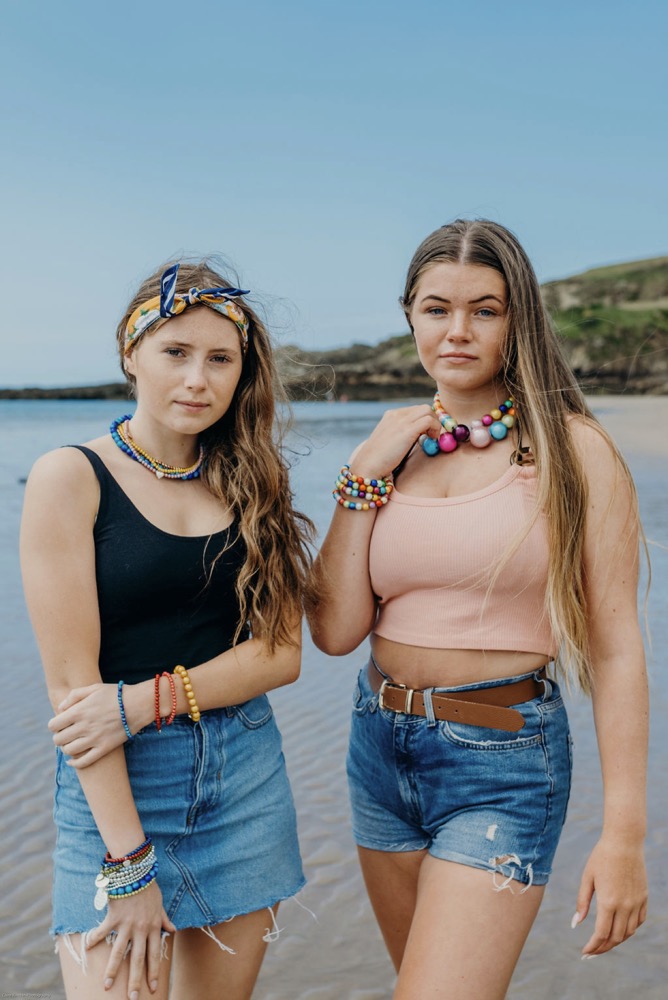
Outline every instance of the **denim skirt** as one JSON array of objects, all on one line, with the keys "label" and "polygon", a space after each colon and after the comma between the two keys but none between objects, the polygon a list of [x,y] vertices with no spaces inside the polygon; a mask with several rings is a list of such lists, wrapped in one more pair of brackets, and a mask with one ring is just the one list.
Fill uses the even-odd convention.
[{"label": "denim skirt", "polygon": [[[144,832],[153,839],[159,866],[157,879],[166,912],[178,929],[210,926],[242,914],[257,911],[295,894],[304,884],[297,834],[295,812],[278,730],[266,694],[238,706],[204,712],[198,724],[181,715],[159,733],[154,724],[140,731],[125,746],[129,779]],[[54,817],[58,833],[54,855],[53,935],[83,932],[96,926],[104,916],[94,908],[95,880],[106,850],[82,790],[76,770],[66,765],[64,753],[57,751]]]},{"label": "denim skirt", "polygon": [[[543,680],[543,693],[534,699],[513,707],[523,715],[524,727],[516,733],[398,713],[379,707],[379,695],[372,690],[366,665],[359,674],[355,695],[347,766],[356,843],[363,847],[388,852],[427,850],[435,857],[492,872],[497,889],[515,880],[527,886],[546,884],[565,818],[571,783],[572,759],[568,718],[557,683]],[[540,680],[537,672],[472,685],[430,689],[424,695],[490,688],[531,677]]]}]

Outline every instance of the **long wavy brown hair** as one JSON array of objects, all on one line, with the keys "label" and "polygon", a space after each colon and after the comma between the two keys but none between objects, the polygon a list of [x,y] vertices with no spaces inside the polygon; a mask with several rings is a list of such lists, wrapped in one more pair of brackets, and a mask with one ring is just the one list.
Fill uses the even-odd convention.
[{"label": "long wavy brown hair", "polygon": [[[226,414],[202,435],[206,458],[201,478],[211,493],[236,515],[247,554],[235,585],[241,611],[234,641],[235,645],[250,625],[252,635],[265,641],[272,653],[278,645],[291,643],[292,629],[301,618],[304,607],[311,602],[311,546],[316,532],[310,519],[294,508],[283,443],[288,427],[288,403],[275,364],[270,336],[257,313],[245,299],[237,300],[249,320],[248,348],[235,394]],[[183,293],[192,287],[236,287],[223,275],[218,260],[210,257],[197,261],[180,260],[176,292]],[[121,366],[132,388],[135,380],[124,368],[125,327],[131,314],[142,302],[159,294],[161,274],[174,260],[166,262],[141,284],[117,327],[117,340]],[[283,404],[280,418],[276,404]],[[198,304],[190,309],[208,308]]]},{"label": "long wavy brown hair", "polygon": [[637,520],[637,499],[630,472],[618,449],[592,413],[563,353],[560,342],[544,306],[534,269],[514,233],[493,221],[459,219],[432,232],[417,249],[410,264],[401,303],[408,321],[420,277],[433,265],[440,262],[478,265],[493,268],[504,277],[508,295],[508,311],[500,377],[517,404],[519,437],[524,433],[531,444],[538,472],[538,491],[535,515],[520,538],[514,539],[494,570],[490,588],[541,512],[546,515],[550,554],[547,594],[547,612],[553,633],[561,651],[558,663],[567,680],[572,676],[583,690],[590,693],[593,679],[588,637],[585,579],[583,559],[588,494],[586,478],[567,427],[569,414],[576,414],[594,426],[604,436],[617,458],[619,474],[627,478],[633,494],[635,515]]}]

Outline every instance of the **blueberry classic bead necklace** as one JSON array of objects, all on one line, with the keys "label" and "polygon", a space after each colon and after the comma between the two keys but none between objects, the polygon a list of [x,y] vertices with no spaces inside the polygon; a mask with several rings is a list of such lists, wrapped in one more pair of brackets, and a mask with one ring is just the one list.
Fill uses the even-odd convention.
[{"label": "blueberry classic bead necklace", "polygon": [[438,439],[421,434],[420,443],[424,452],[430,457],[440,452],[449,453],[454,451],[463,443],[470,442],[475,448],[485,448],[495,440],[503,440],[515,423],[515,412],[514,399],[510,397],[479,419],[472,421],[470,429],[466,424],[460,423],[444,409],[438,390],[434,397],[432,408],[438,417],[443,429]]},{"label": "blueberry classic bead necklace", "polygon": [[141,448],[132,438],[129,427],[131,415],[127,415],[113,421],[110,426],[110,433],[115,443],[123,452],[155,474],[157,478],[179,479],[187,480],[199,477],[204,458],[204,450],[200,445],[199,456],[196,462],[189,467],[173,467],[154,458]]}]

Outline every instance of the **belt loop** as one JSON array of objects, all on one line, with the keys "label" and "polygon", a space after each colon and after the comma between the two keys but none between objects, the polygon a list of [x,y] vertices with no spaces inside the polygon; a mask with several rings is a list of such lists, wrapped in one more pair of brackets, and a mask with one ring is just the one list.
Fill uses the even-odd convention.
[{"label": "belt loop", "polygon": [[551,698],[553,687],[545,672],[542,673],[538,672],[535,676],[538,681],[542,682],[544,686],[544,690],[542,698],[542,702],[546,702]]},{"label": "belt loop", "polygon": [[433,707],[432,698],[433,686],[422,691],[426,718],[428,727],[432,727],[436,725],[436,720]]}]

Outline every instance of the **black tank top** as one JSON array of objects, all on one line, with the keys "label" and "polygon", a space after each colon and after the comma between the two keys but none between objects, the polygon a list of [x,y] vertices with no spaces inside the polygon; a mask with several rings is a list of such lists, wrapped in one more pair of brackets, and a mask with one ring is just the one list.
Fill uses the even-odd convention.
[{"label": "black tank top", "polygon": [[[189,537],[170,534],[153,525],[139,512],[95,452],[83,446],[75,446],[89,459],[100,485],[100,505],[94,529],[97,588],[101,627],[100,670],[103,681],[136,683],[181,664],[190,668],[209,660],[231,647],[240,612],[234,583],[245,558],[245,546],[236,521],[228,528],[208,536]],[[222,550],[210,579],[211,563]]]}]

